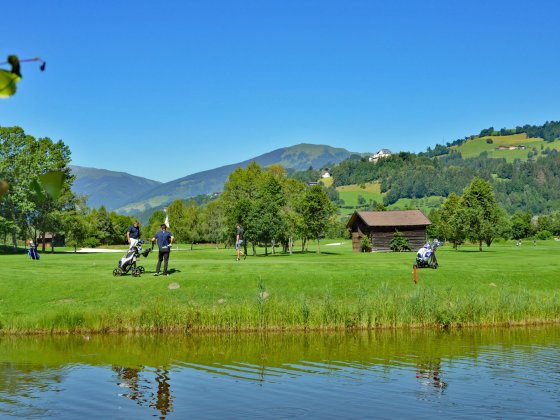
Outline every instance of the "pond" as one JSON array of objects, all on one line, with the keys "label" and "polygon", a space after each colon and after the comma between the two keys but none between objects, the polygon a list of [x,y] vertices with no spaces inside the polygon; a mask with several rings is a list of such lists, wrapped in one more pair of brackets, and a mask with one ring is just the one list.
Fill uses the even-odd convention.
[{"label": "pond", "polygon": [[313,418],[366,417],[375,418],[451,416],[456,417],[556,417],[560,408],[560,363],[559,358],[560,326],[534,328],[484,329],[455,331],[417,331],[411,330],[328,333],[305,333],[158,335],[98,335],[86,336],[0,337],[0,416],[78,418],[94,416],[108,418],[218,418],[262,418],[309,417]]}]

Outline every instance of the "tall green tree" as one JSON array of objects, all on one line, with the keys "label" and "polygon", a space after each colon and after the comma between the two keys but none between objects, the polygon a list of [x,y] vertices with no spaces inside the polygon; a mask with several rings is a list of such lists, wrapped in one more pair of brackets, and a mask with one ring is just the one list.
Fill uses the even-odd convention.
[{"label": "tall green tree", "polygon": [[0,127],[0,177],[9,187],[8,191],[4,193],[0,202],[0,215],[13,223],[12,239],[15,250],[17,243],[17,235],[26,236],[32,227],[43,233],[56,227],[54,214],[72,208],[74,204],[74,197],[70,188],[74,179],[68,166],[70,162],[70,150],[62,141],[54,142],[47,138],[36,139],[28,135],[20,127]]},{"label": "tall green tree", "polygon": [[468,238],[479,243],[479,250],[482,251],[482,245],[484,241],[489,245],[492,241],[500,232],[500,223],[501,213],[495,199],[494,193],[489,183],[481,178],[475,177],[467,188],[465,188],[461,203],[461,207],[459,215],[465,226],[465,231]]},{"label": "tall green tree", "polygon": [[512,238],[517,240],[522,239],[529,237],[532,233],[532,214],[528,211],[524,212],[518,211],[512,215],[511,220],[511,232]]},{"label": "tall green tree", "polygon": [[306,192],[307,188],[306,184],[300,181],[293,179],[287,179],[282,185],[286,200],[282,210],[282,217],[285,223],[286,247],[287,251],[292,255],[294,241],[296,237],[304,237],[304,226],[302,214],[298,211],[301,207],[301,204]]},{"label": "tall green tree", "polygon": [[218,199],[210,202],[205,207],[202,224],[205,240],[215,243],[218,249],[218,244],[224,242],[226,239],[226,234],[227,230],[226,219],[222,201]]},{"label": "tall green tree", "polygon": [[455,249],[464,242],[466,236],[465,225],[462,220],[460,212],[461,206],[461,197],[454,193],[451,193],[443,205],[439,212],[439,221],[438,230],[441,236],[441,239],[452,242],[454,250]]},{"label": "tall green tree", "polygon": [[[186,243],[190,241],[190,233],[187,225],[186,214],[186,209],[182,200],[180,199],[175,199],[167,208],[169,219],[169,223],[172,228],[173,234],[177,243]],[[163,223],[164,219],[159,223]]]},{"label": "tall green tree", "polygon": [[244,251],[247,255],[247,242],[253,243],[253,254],[256,254],[255,243],[256,239],[255,230],[251,224],[252,220],[249,216],[253,213],[252,210],[257,195],[259,180],[263,170],[257,163],[253,161],[245,169],[238,168],[232,172],[224,185],[224,190],[221,196],[227,224],[228,228],[227,233],[232,243],[235,233],[235,226],[238,222],[243,226],[245,231],[244,236]]},{"label": "tall green tree", "polygon": [[316,185],[309,188],[305,194],[300,205],[300,211],[302,216],[305,234],[308,238],[312,238],[317,241],[317,253],[320,253],[320,240],[325,234],[333,217],[336,215],[336,208],[329,198],[324,189],[320,186]]},{"label": "tall green tree", "polygon": [[252,231],[254,238],[260,243],[265,244],[265,255],[268,255],[268,245],[279,240],[284,228],[284,221],[281,212],[282,207],[285,203],[285,197],[280,183],[274,173],[266,171],[260,175],[257,192],[247,220]]}]

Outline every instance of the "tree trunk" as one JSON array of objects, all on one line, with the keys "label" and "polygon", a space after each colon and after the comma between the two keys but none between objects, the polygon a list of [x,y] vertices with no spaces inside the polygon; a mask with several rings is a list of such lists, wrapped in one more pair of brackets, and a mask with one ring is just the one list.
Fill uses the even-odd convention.
[{"label": "tree trunk", "polygon": [[481,252],[483,251],[482,244],[483,242],[480,238],[479,243],[479,251]]},{"label": "tree trunk", "polygon": [[265,245],[265,256],[268,256],[268,250],[266,242]]},{"label": "tree trunk", "polygon": [[317,253],[319,254],[321,253],[320,248],[320,240],[321,239],[317,238]]},{"label": "tree trunk", "polygon": [[292,236],[289,236],[289,242],[288,244],[289,254],[292,255],[293,247],[293,240]]},{"label": "tree trunk", "polygon": [[254,242],[252,245],[253,256],[256,256],[256,248]]},{"label": "tree trunk", "polygon": [[17,252],[17,243],[16,228],[12,229],[12,233],[13,251],[16,252]]}]

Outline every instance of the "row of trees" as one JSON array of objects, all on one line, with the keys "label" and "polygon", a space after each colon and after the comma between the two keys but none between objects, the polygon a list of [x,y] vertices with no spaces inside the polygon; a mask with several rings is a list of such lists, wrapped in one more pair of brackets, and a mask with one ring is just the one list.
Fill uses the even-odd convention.
[{"label": "row of trees", "polygon": [[[336,208],[322,186],[308,187],[305,183],[288,177],[284,168],[279,165],[273,165],[263,169],[253,161],[246,169],[239,168],[231,173],[219,198],[200,208],[193,199],[185,203],[180,200],[174,201],[168,208],[169,221],[174,235],[179,242],[194,243],[201,241],[220,243],[232,243],[235,236],[235,224],[240,223],[245,231],[245,244],[250,243],[255,254],[255,245],[264,245],[266,255],[270,246],[273,253],[277,244],[291,254],[295,238],[302,239],[304,248],[309,240],[317,241],[317,251],[320,252],[320,239],[336,227],[341,227],[335,222]],[[161,221],[164,214],[160,211],[155,213],[148,223],[148,229],[154,229]]]},{"label": "row of trees", "polygon": [[429,229],[430,236],[439,238],[450,242],[456,248],[467,240],[477,242],[481,251],[483,242],[489,247],[495,238],[520,239],[531,237],[539,239],[548,239],[555,235],[560,235],[560,212],[534,218],[530,212],[516,212],[510,218],[503,208],[498,205],[490,183],[476,176],[465,190],[462,196],[452,193],[448,197],[440,209],[432,211],[429,216],[433,224]]}]

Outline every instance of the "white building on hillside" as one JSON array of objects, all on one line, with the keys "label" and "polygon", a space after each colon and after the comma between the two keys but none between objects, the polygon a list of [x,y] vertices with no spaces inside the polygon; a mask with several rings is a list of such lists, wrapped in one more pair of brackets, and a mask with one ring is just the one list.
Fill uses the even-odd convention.
[{"label": "white building on hillside", "polygon": [[390,150],[386,149],[381,149],[381,150],[374,154],[369,157],[369,162],[371,162],[376,163],[379,159],[391,156],[392,154],[392,152]]}]

